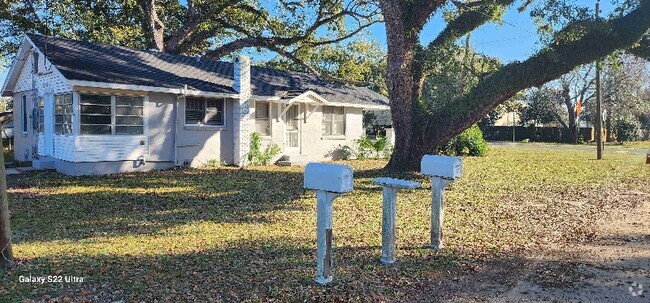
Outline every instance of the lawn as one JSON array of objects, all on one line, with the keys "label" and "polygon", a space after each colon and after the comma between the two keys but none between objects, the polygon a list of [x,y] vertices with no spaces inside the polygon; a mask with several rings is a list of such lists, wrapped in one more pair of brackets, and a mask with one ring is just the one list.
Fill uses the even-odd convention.
[{"label": "lawn", "polygon": [[[325,288],[312,282],[315,275],[315,193],[302,189],[302,167],[221,168],[176,170],[102,177],[68,177],[51,172],[34,172],[8,177],[14,248],[19,264],[7,274],[0,274],[0,301],[59,298],[63,301],[169,301],[351,301],[430,300],[469,290],[460,286],[467,280],[473,280],[471,287],[482,287],[480,282],[497,279],[506,280],[516,272],[518,262],[532,251],[591,239],[594,218],[611,212],[631,209],[650,193],[650,167],[640,155],[610,154],[602,161],[593,160],[594,153],[577,150],[556,150],[492,147],[487,158],[464,158],[464,177],[446,190],[444,232],[445,250],[433,251],[425,247],[429,240],[430,193],[428,179],[416,174],[392,174],[381,170],[386,161],[376,160],[346,162],[355,169],[355,190],[334,202],[335,265],[333,282]],[[370,182],[381,175],[421,180],[426,189],[404,191],[398,196],[397,217],[397,264],[387,267],[380,264],[381,188]],[[83,283],[19,283],[19,276],[39,276],[56,275],[84,277]]]}]

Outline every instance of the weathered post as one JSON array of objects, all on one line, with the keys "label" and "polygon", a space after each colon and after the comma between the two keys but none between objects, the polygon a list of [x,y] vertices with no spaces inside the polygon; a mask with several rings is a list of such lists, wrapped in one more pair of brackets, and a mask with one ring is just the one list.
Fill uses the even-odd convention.
[{"label": "weathered post", "polygon": [[317,273],[315,281],[319,284],[324,285],[332,281],[333,256],[332,237],[332,223],[333,201],[336,198],[353,189],[353,171],[349,166],[332,164],[314,163],[308,163],[305,169],[304,176],[304,187],[310,189],[316,190],[317,198]]},{"label": "weathered post", "polygon": [[396,210],[396,200],[398,189],[413,189],[418,188],[421,186],[418,182],[406,180],[390,178],[378,178],[372,181],[374,183],[383,186],[383,203],[382,226],[382,254],[380,260],[383,264],[391,264],[395,262],[395,250],[396,234],[395,230]]},{"label": "weathered post", "polygon": [[11,241],[11,234],[9,221],[10,217],[8,205],[8,201],[6,191],[6,176],[3,149],[2,141],[0,138],[0,268],[9,268],[13,266],[13,257]]},{"label": "weathered post", "polygon": [[443,210],[444,206],[444,189],[447,184],[452,183],[455,179],[460,177],[462,173],[462,162],[460,158],[444,156],[425,155],[421,161],[421,172],[431,177],[432,202],[431,211],[431,246],[434,250],[443,248],[442,239]]}]

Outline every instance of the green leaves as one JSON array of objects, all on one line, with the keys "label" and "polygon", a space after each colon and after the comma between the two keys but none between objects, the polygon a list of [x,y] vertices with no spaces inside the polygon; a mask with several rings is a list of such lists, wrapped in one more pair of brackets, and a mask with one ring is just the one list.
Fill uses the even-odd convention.
[{"label": "green leaves", "polygon": [[255,166],[264,166],[269,165],[271,160],[278,154],[281,152],[280,147],[273,143],[269,144],[262,150],[261,136],[258,132],[251,133],[250,146],[250,150],[248,156],[248,164]]}]

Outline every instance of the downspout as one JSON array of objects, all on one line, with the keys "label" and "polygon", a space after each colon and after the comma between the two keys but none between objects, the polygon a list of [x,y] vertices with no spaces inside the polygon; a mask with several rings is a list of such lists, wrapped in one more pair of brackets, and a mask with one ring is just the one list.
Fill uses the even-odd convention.
[{"label": "downspout", "polygon": [[176,115],[174,131],[174,165],[178,167],[178,134],[179,120],[180,122],[179,115],[179,99],[181,98],[185,99],[188,86],[185,84],[183,88],[181,90],[181,95],[177,96],[176,99],[176,109],[175,113]]}]

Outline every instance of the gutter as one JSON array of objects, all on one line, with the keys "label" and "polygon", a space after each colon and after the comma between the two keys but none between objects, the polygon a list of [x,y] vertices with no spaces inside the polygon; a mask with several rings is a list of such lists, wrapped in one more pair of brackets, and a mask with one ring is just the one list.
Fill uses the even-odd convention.
[{"label": "gutter", "polygon": [[176,117],[175,121],[174,134],[174,165],[178,167],[178,138],[179,116],[179,101],[178,103],[179,98],[181,98],[185,99],[187,90],[187,85],[185,85],[181,90],[182,93],[176,97],[176,99],[175,106],[176,104],[175,113]]}]

